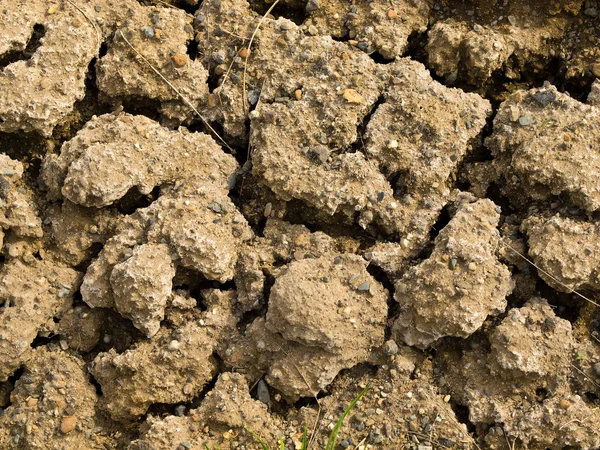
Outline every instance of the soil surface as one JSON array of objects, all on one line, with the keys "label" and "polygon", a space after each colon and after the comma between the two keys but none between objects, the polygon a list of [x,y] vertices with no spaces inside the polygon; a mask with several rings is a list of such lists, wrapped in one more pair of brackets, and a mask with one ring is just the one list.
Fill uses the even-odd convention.
[{"label": "soil surface", "polygon": [[3,0],[0,4],[0,449],[119,450],[258,449],[255,432],[272,448],[299,449],[305,428],[314,449],[322,449],[339,416],[364,387],[372,385],[340,428],[336,449],[600,449],[600,154],[600,2],[593,0],[206,0]]}]

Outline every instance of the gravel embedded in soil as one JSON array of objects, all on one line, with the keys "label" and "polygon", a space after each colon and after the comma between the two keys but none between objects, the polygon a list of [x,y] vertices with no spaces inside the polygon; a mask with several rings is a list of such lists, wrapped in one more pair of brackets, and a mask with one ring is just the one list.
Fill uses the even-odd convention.
[{"label": "gravel embedded in soil", "polygon": [[305,427],[315,449],[322,448],[344,409],[368,384],[372,385],[340,427],[336,449],[599,449],[600,345],[598,213],[600,209],[600,3],[595,0],[530,1],[382,0],[258,0],[80,1],[6,0],[0,9],[0,449],[250,450],[260,447],[254,432],[272,448],[299,449]]}]

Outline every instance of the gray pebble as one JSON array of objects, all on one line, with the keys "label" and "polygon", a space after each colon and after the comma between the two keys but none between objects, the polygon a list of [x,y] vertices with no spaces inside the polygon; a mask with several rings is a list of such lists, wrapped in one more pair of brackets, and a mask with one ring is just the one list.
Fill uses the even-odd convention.
[{"label": "gray pebble", "polygon": [[532,124],[535,122],[533,118],[529,116],[521,116],[518,121],[521,126],[527,126]]},{"label": "gray pebble", "polygon": [[383,349],[385,354],[389,356],[391,356],[397,354],[399,349],[398,346],[394,340],[389,340],[384,343]]},{"label": "gray pebble", "polygon": [[154,30],[150,27],[144,27],[142,30],[147,38],[153,38],[155,35]]},{"label": "gray pebble", "polygon": [[370,283],[367,281],[366,281],[357,286],[357,290],[360,291],[364,292],[365,291],[369,291],[370,287]]},{"label": "gray pebble", "polygon": [[271,400],[269,391],[267,383],[264,380],[260,379],[257,385],[257,396],[258,400],[267,405],[271,404]]}]

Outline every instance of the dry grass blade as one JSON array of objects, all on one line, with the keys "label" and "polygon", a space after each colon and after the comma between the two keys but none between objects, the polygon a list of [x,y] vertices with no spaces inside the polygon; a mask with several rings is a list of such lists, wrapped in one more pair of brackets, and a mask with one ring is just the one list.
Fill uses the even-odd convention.
[{"label": "dry grass blade", "polygon": [[598,303],[585,296],[579,292],[570,288],[563,283],[551,274],[538,266],[531,260],[507,244],[503,244],[510,250],[519,256],[530,264],[534,267],[540,272],[544,274],[550,278],[555,282],[559,284],[572,293],[573,293],[588,302],[598,307],[600,307]]},{"label": "dry grass blade", "polygon": [[259,22],[254,30],[252,35],[248,44],[247,51],[245,59],[243,75],[242,82],[242,94],[243,108],[245,112],[247,107],[246,96],[246,85],[247,67],[252,45],[256,35],[262,24],[266,18],[272,11],[279,2],[279,0],[275,0],[275,1],[261,18]]},{"label": "dry grass blade", "polygon": [[121,30],[117,31],[126,43],[136,54],[146,64],[183,100],[185,104],[191,108],[194,112],[202,121],[205,125],[218,139],[227,148],[233,153],[236,152],[227,143],[216,131],[200,113],[194,105],[157,69],[135,48],[125,36]]}]

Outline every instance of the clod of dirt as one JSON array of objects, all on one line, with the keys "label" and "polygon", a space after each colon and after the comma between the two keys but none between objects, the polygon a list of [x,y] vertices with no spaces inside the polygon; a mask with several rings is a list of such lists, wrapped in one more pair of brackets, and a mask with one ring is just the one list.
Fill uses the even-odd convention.
[{"label": "clod of dirt", "polygon": [[89,438],[94,432],[94,424],[96,420],[95,406],[97,399],[95,388],[89,381],[84,362],[74,356],[70,356],[60,351],[51,351],[44,347],[31,351],[31,358],[26,364],[24,372],[15,384],[15,388],[11,394],[11,404],[0,417],[0,446],[4,449],[21,449],[42,450],[50,448],[75,449],[104,449],[105,439],[94,436],[93,440]]},{"label": "clod of dirt", "polygon": [[521,228],[528,235],[529,255],[540,269],[537,274],[549,285],[558,291],[571,292],[582,288],[596,290],[600,289],[600,247],[600,230],[597,224],[590,222],[572,219],[556,215],[548,218],[533,216],[523,222]]},{"label": "clod of dirt", "polygon": [[60,322],[58,332],[63,340],[65,340],[69,348],[82,352],[87,352],[91,350],[96,346],[100,339],[102,330],[106,315],[105,310],[90,308],[86,306],[77,306],[65,313]]},{"label": "clod of dirt", "polygon": [[63,144],[60,155],[49,155],[45,158],[42,170],[42,177],[50,199],[66,198],[79,205],[93,207],[108,206],[121,198],[134,186],[143,194],[148,194],[157,186],[176,184],[175,191],[182,190],[189,191],[208,182],[226,190],[232,182],[237,163],[233,157],[224,153],[220,147],[206,134],[188,132],[184,129],[173,131],[144,116],[121,113],[117,115],[108,114],[93,118],[73,139]]},{"label": "clod of dirt", "polygon": [[560,69],[550,69],[548,75],[552,77],[562,74],[569,78],[581,77],[584,73],[592,71],[597,57],[597,50],[594,18],[580,13],[583,1],[578,0],[570,2],[509,2],[500,6],[497,2],[477,3],[457,8],[459,2],[440,2],[430,18],[431,26],[426,47],[428,65],[438,76],[446,78],[447,82],[453,83],[457,78],[475,86],[487,85],[500,75],[515,82],[526,81],[531,77],[548,70],[554,64],[560,65]]},{"label": "clod of dirt", "polygon": [[4,381],[31,356],[31,344],[39,333],[45,331],[53,331],[55,325],[52,319],[61,316],[71,307],[74,295],[77,291],[80,281],[80,274],[71,268],[61,266],[49,261],[40,261],[34,258],[26,264],[19,259],[10,260],[0,268],[0,297],[4,307],[0,310],[0,361],[0,381]]},{"label": "clod of dirt", "polygon": [[[75,102],[83,98],[85,93],[85,78],[89,63],[96,54],[100,45],[97,32],[80,11],[69,2],[61,3],[57,1],[33,0],[25,5],[17,1],[3,3],[0,18],[0,27],[3,31],[0,37],[0,62],[4,56],[10,63],[5,67],[0,63],[0,130],[10,132],[21,130],[26,131],[36,131],[46,136],[51,135],[54,126],[62,121],[73,109]],[[28,42],[33,39],[39,39],[41,44],[32,54],[26,54]]]},{"label": "clod of dirt", "polygon": [[265,381],[288,397],[294,399],[303,396],[313,396],[328,385],[341,370],[367,360],[373,349],[383,344],[387,311],[387,291],[366,270],[366,261],[355,255],[329,255],[314,259],[306,259],[289,263],[277,276],[269,298],[269,308],[266,319],[260,318],[254,321],[236,343],[232,343],[223,356],[231,366],[243,367],[250,377],[257,377],[266,372]]},{"label": "clod of dirt", "polygon": [[346,236],[334,238],[322,232],[311,233],[304,225],[294,225],[284,221],[270,217],[267,221],[263,233],[263,237],[256,237],[241,249],[236,267],[235,280],[237,291],[237,299],[239,306],[243,308],[243,312],[254,309],[264,301],[264,292],[266,277],[277,271],[276,267],[293,261],[339,253],[355,253],[359,247],[359,241]]},{"label": "clod of dirt", "polygon": [[[256,444],[256,440],[247,430],[260,431],[261,439],[267,442],[276,442],[282,434],[269,414],[266,405],[250,397],[245,377],[237,373],[224,372],[220,375],[214,387],[203,400],[198,409],[190,410],[187,417],[168,416],[162,419],[150,417],[145,425],[146,429],[140,438],[130,444],[129,450],[138,450],[144,448],[149,450],[178,449],[183,442],[187,442],[186,449],[227,448],[232,439],[240,445],[244,443],[251,448]],[[207,426],[211,433],[202,431]]]},{"label": "clod of dirt", "polygon": [[[557,317],[545,300],[534,297],[521,308],[512,309],[498,327],[489,332],[489,348],[485,338],[473,339],[468,350],[464,350],[461,356],[452,350],[444,355],[445,365],[439,368],[445,374],[440,385],[452,387],[454,400],[469,407],[469,419],[477,426],[486,427],[490,423],[503,424],[486,431],[486,441],[490,444],[505,445],[507,437],[510,443],[516,440],[529,448],[544,448],[559,449],[568,446],[577,446],[581,448],[596,448],[600,443],[600,433],[595,425],[600,418],[600,413],[586,404],[579,395],[572,391],[569,382],[575,343],[570,323]],[[487,399],[481,402],[482,395]]]},{"label": "clod of dirt", "polygon": [[587,104],[600,108],[600,81],[596,80],[592,85],[590,92],[587,99]]},{"label": "clod of dirt", "polygon": [[394,195],[400,199],[386,206],[396,208],[401,213],[395,218],[402,237],[401,247],[413,249],[407,256],[415,257],[429,239],[429,231],[449,199],[458,166],[477,143],[477,138],[486,124],[486,119],[492,112],[490,103],[476,94],[469,94],[457,89],[448,88],[433,80],[424,66],[409,59],[400,59],[386,67],[386,75],[391,80],[383,92],[384,102],[375,110],[366,128],[364,150],[370,161],[376,161],[380,170],[388,179],[397,180]]},{"label": "clod of dirt", "polygon": [[52,204],[43,212],[44,223],[50,229],[44,234],[47,239],[45,252],[67,265],[74,267],[93,257],[94,245],[103,244],[114,231],[114,225],[119,219],[119,215],[114,209],[107,209],[87,208],[76,205],[66,199],[61,205]]},{"label": "clod of dirt", "polygon": [[488,199],[476,200],[471,195],[463,195],[456,206],[456,212],[446,227],[442,229],[435,241],[435,246],[430,257],[416,266],[408,270],[395,286],[395,298],[400,304],[401,311],[393,326],[392,332],[395,339],[424,349],[439,338],[447,336],[468,337],[480,328],[488,316],[502,313],[506,307],[506,298],[514,287],[508,268],[501,263],[496,256],[500,236],[496,227],[500,218],[495,204]]},{"label": "clod of dirt", "polygon": [[108,205],[121,198],[133,187],[146,194],[158,186],[162,187],[161,196],[151,205],[121,219],[115,235],[109,240],[86,274],[82,288],[84,302],[93,307],[114,307],[125,316],[133,319],[135,325],[148,336],[155,334],[164,315],[164,310],[175,268],[181,266],[196,270],[209,279],[224,282],[233,278],[239,244],[252,236],[251,230],[227,195],[237,167],[234,157],[224,153],[208,135],[168,130],[148,118],[121,114],[116,117],[110,114],[93,119],[70,141],[64,144],[60,155],[50,155],[45,160],[42,174],[50,199],[62,195],[80,204],[99,207]]},{"label": "clod of dirt", "polygon": [[140,342],[119,355],[112,349],[108,352],[99,354],[94,360],[91,372],[102,387],[103,396],[102,401],[111,417],[118,421],[131,421],[143,415],[152,403],[164,403],[171,404],[189,401],[203,389],[213,376],[216,368],[212,355],[215,344],[215,338],[209,335],[205,326],[189,321],[173,332],[163,328],[149,341]]},{"label": "clod of dirt", "polygon": [[495,157],[493,164],[499,174],[502,191],[516,205],[526,205],[528,199],[545,201],[561,195],[575,205],[588,211],[594,211],[600,208],[600,158],[594,148],[600,146],[600,109],[581,103],[558,91],[554,86],[547,84],[543,87],[524,92],[518,91],[502,104],[494,121],[494,133],[485,141]]},{"label": "clod of dirt", "polygon": [[21,181],[23,174],[23,166],[20,162],[13,160],[4,154],[0,154],[0,249],[3,246],[5,231],[10,229],[18,238],[39,238],[43,236],[42,224],[34,207],[33,194]]},{"label": "clod of dirt", "polygon": [[412,33],[425,31],[428,23],[430,8],[429,2],[416,0],[407,1],[395,0],[384,2],[370,2],[366,1],[350,2],[343,0],[314,0],[306,3],[308,17],[302,26],[311,34],[323,34],[350,40],[351,44],[355,46],[369,54],[376,52],[386,59],[393,59],[403,54],[408,46],[408,38]]},{"label": "clod of dirt", "polygon": [[[114,103],[142,99],[160,102],[160,112],[166,118],[180,123],[194,114],[189,106],[183,103],[180,94],[195,106],[205,101],[208,94],[208,72],[199,60],[191,60],[187,54],[187,44],[194,39],[194,31],[192,25],[193,17],[180,9],[155,6],[149,7],[142,6],[134,1],[126,3],[129,7],[128,18],[116,32],[106,55],[101,58],[97,65],[97,81],[99,90]],[[179,92],[179,94],[151,69],[150,64],[159,71]],[[126,42],[122,35],[129,41],[130,45]]]}]

